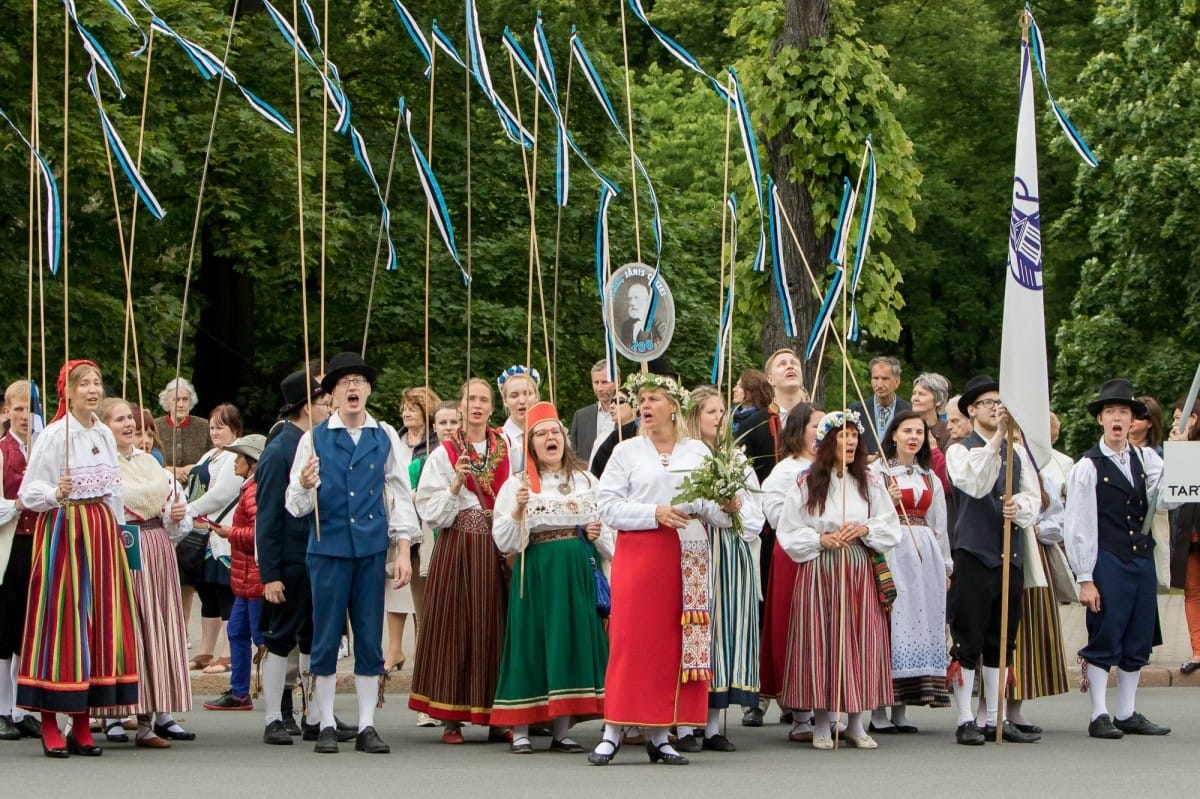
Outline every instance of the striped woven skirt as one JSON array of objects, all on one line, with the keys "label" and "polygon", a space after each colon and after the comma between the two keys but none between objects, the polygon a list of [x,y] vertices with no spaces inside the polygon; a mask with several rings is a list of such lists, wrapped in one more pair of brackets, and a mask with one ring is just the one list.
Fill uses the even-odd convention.
[{"label": "striped woven skirt", "polygon": [[862,712],[893,703],[888,619],[878,599],[870,554],[862,543],[840,550],[824,550],[817,559],[799,565],[792,602],[792,617],[781,705],[793,708],[838,709],[845,712]]},{"label": "striped woven skirt", "polygon": [[711,564],[713,579],[712,649],[711,661],[713,676],[709,686],[709,708],[723,709],[732,706],[757,707],[759,694],[759,645],[760,635],[757,622],[756,563],[750,545],[729,529],[716,529],[705,525],[709,533]]},{"label": "striped woven skirt", "polygon": [[596,607],[596,597],[588,546],[574,534],[567,538],[530,544],[525,553],[523,597],[520,576],[520,555],[516,562],[509,592],[509,606],[502,660],[490,723],[503,726],[541,723],[560,716],[571,716],[578,720],[603,717],[605,671],[608,658],[608,643]]},{"label": "striped woven skirt", "polygon": [[788,647],[788,637],[791,624],[793,596],[798,567],[777,542],[773,545],[771,565],[764,600],[760,660],[760,694],[765,697],[778,698],[782,694]]},{"label": "striped woven skirt", "polygon": [[140,528],[141,570],[131,572],[136,612],[140,632],[137,649],[139,668],[139,693],[137,706],[117,707],[111,715],[122,716],[132,713],[164,712],[169,713],[189,711],[192,705],[191,683],[187,667],[188,658],[186,625],[183,618],[179,575],[174,547],[160,522],[146,522]]},{"label": "striped woven skirt", "polygon": [[1027,700],[1067,693],[1070,689],[1068,679],[1058,607],[1054,594],[1052,572],[1046,553],[1046,545],[1039,543],[1037,550],[1048,582],[1048,587],[1030,587],[1023,590],[1022,615],[1013,658],[1014,683],[1011,696],[1015,700]]},{"label": "striped woven skirt", "polygon": [[137,626],[131,577],[115,516],[105,503],[70,505],[39,516],[35,536],[29,596],[18,685],[17,705],[27,709],[59,713],[85,713],[90,709],[138,704]]},{"label": "striped woven skirt", "polygon": [[502,569],[502,557],[491,536],[491,515],[477,508],[461,511],[450,528],[442,531],[434,550],[426,585],[425,616],[418,633],[409,708],[444,721],[489,725],[502,653],[507,612],[507,585]]}]

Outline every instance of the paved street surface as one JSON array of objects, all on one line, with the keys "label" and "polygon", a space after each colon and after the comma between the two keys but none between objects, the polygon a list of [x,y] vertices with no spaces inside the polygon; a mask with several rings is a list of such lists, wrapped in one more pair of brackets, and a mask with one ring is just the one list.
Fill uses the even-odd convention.
[{"label": "paved street surface", "polygon": [[[1077,692],[1028,704],[1027,715],[1047,729],[1043,743],[966,748],[953,744],[953,710],[914,710],[909,718],[922,729],[916,736],[879,736],[880,750],[822,752],[786,740],[787,727],[773,723],[756,730],[742,728],[731,712],[728,734],[740,749],[738,753],[697,753],[688,767],[650,765],[643,749],[626,748],[609,768],[590,767],[584,756],[537,752],[530,756],[511,756],[505,744],[485,744],[486,730],[468,727],[464,746],[446,746],[439,743],[440,729],[417,729],[405,695],[393,694],[377,717],[381,734],[393,746],[391,755],[365,755],[344,744],[338,755],[316,755],[310,742],[269,748],[261,743],[262,712],[214,712],[197,709],[181,719],[199,738],[162,751],[135,749],[131,744],[106,746],[103,758],[44,759],[37,741],[0,742],[0,769],[8,797],[246,797],[364,797],[369,796],[440,797],[449,795],[609,797],[841,795],[960,798],[966,793],[987,797],[1075,796],[1087,791],[1099,796],[1190,795],[1195,791],[1195,754],[1200,737],[1200,691],[1175,688],[1146,688],[1139,692],[1139,709],[1154,721],[1174,727],[1168,738],[1128,738],[1116,742],[1090,740],[1086,735],[1088,699]],[[591,721],[572,732],[586,747],[598,742],[600,723]],[[336,712],[347,721],[355,717],[352,695],[338,695]],[[549,738],[534,738],[536,749],[548,747]]]}]

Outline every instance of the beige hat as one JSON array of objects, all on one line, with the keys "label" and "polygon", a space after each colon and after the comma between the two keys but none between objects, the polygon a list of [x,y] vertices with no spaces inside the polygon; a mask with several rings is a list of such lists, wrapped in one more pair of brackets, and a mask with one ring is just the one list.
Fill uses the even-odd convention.
[{"label": "beige hat", "polygon": [[260,434],[250,434],[236,439],[230,444],[225,447],[225,450],[240,454],[255,461],[259,460],[267,442],[265,436]]}]

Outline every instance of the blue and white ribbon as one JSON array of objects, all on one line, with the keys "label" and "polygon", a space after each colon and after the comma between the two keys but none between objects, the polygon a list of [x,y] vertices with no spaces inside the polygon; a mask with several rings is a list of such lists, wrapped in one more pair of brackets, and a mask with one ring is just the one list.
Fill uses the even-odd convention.
[{"label": "blue and white ribbon", "polygon": [[791,294],[788,273],[784,257],[785,245],[783,235],[783,227],[780,210],[781,200],[778,194],[778,189],[772,177],[767,177],[767,199],[774,282],[782,311],[782,318],[786,335],[790,338],[795,338],[800,335]]},{"label": "blue and white ribbon", "polygon": [[610,271],[609,210],[613,199],[620,190],[610,183],[601,183],[600,196],[598,206],[596,232],[596,271],[598,295],[601,299],[601,305],[604,329],[605,355],[607,363],[608,379],[613,382],[617,381],[616,353],[610,316],[605,298],[606,279]]},{"label": "blue and white ribbon", "polygon": [[1041,79],[1056,118],[1075,150],[1088,165],[1094,167],[1098,166],[1098,160],[1081,136],[1074,127],[1051,93],[1048,84],[1045,60],[1045,47],[1040,28],[1034,20],[1030,5],[1026,4],[1025,9],[1029,16],[1030,25],[1032,36],[1031,48],[1033,61]]},{"label": "blue and white ribbon", "polygon": [[457,64],[461,68],[466,70],[467,66],[460,54],[447,35],[439,27],[436,18],[432,23],[432,30],[433,44],[441,50]]},{"label": "blue and white ribbon", "polygon": [[412,15],[400,0],[393,0],[393,4],[406,30],[426,64],[424,75],[428,80],[432,73],[432,51],[428,40]]},{"label": "blue and white ribbon", "polygon": [[709,81],[719,96],[726,102],[730,102],[728,91],[717,81],[703,69],[699,63],[688,51],[675,41],[650,23],[642,6],[641,0],[628,0],[628,3],[634,14],[669,53],[686,66]]},{"label": "blue and white ribbon", "polygon": [[496,111],[507,136],[513,142],[530,150],[534,145],[534,139],[503,101],[493,86],[483,47],[483,42],[479,29],[477,9],[474,0],[466,0],[466,27],[471,73]]},{"label": "blue and white ribbon", "polygon": [[753,265],[754,272],[762,272],[765,268],[765,220],[762,181],[762,173],[756,141],[741,86],[734,69],[730,67],[728,71],[734,89],[732,102],[757,202],[759,221],[759,238]]},{"label": "blue and white ribbon", "polygon": [[849,235],[849,231],[853,216],[853,210],[856,203],[852,186],[848,178],[843,177],[844,190],[829,256],[830,261],[839,266],[843,264]]},{"label": "blue and white ribbon", "polygon": [[441,237],[451,256],[459,268],[464,284],[469,284],[470,278],[462,265],[456,243],[451,217],[439,183],[426,157],[420,148],[411,130],[411,112],[406,105],[405,98],[401,97],[399,101],[400,113],[403,119],[411,151],[420,181],[426,197],[428,205]]},{"label": "blue and white ribbon", "polygon": [[46,261],[52,274],[56,274],[61,260],[62,247],[63,217],[61,198],[56,180],[48,163],[6,113],[0,108],[0,115],[35,158],[47,205],[42,210],[46,252]]},{"label": "blue and white ribbon", "polygon": [[[731,280],[726,293],[719,322],[719,326],[710,375],[710,383],[720,386],[723,374],[723,355],[726,350],[731,330],[732,310],[734,298],[734,284]],[[731,193],[726,200],[726,207],[730,217],[730,262],[736,262],[737,234],[738,228],[737,205],[736,196]]]},{"label": "blue and white ribbon", "polygon": [[837,299],[841,292],[844,275],[844,269],[838,265],[831,285],[827,291],[811,332],[805,351],[805,359],[810,360],[818,348],[823,336],[824,331],[830,324],[836,307]]},{"label": "blue and white ribbon", "polygon": [[871,137],[869,135],[866,142],[867,171],[865,190],[862,200],[863,205],[855,251],[855,255],[850,284],[850,330],[847,336],[850,341],[859,341],[859,324],[856,308],[856,295],[864,264],[869,248],[869,239],[876,207],[877,172],[875,156]]},{"label": "blue and white ribbon", "polygon": [[559,207],[566,207],[569,193],[569,172],[568,133],[565,119],[557,110],[560,104],[557,89],[557,80],[552,56],[539,10],[536,20],[534,34],[534,46],[537,64],[537,77],[539,86],[544,85],[544,90],[549,94],[549,101],[558,121],[556,141],[556,199]]}]

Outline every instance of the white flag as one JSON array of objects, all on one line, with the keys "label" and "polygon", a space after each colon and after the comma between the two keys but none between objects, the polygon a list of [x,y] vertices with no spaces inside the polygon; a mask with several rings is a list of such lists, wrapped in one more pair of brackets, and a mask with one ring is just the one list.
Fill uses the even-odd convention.
[{"label": "white flag", "polygon": [[1043,297],[1043,272],[1033,84],[1029,42],[1023,41],[1021,46],[1020,101],[1002,336],[1000,393],[1009,413],[1021,428],[1028,449],[1039,469],[1051,461],[1050,415]]}]

